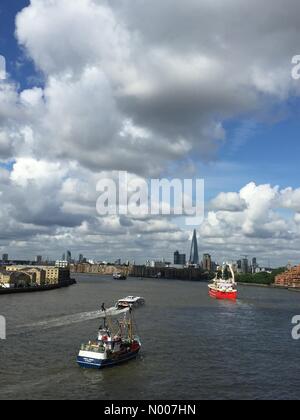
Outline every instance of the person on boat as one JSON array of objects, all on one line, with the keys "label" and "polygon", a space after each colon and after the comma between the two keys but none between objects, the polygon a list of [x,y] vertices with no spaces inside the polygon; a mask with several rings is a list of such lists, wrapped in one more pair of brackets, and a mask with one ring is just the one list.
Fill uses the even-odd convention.
[{"label": "person on boat", "polygon": [[102,303],[101,307],[101,311],[104,312],[106,311],[105,304],[106,303]]}]

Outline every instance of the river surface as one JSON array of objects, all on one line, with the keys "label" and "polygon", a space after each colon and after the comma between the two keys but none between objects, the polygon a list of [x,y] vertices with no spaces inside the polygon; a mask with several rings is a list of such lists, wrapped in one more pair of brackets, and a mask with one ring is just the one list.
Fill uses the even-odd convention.
[{"label": "river surface", "polygon": [[[123,399],[127,400],[154,399],[300,399],[300,342],[291,338],[291,318],[300,313],[300,293],[274,289],[240,286],[239,299],[236,303],[212,300],[208,297],[207,284],[191,282],[145,279],[130,279],[118,282],[106,277],[82,276],[77,276],[78,284],[70,288],[40,293],[0,296],[0,314],[7,318],[7,341],[0,341],[0,399]],[[95,338],[99,324],[95,313],[104,301],[109,306],[125,295],[140,295],[145,297],[147,304],[134,312],[143,346],[139,358],[121,366],[101,371],[80,369],[76,364],[76,357],[81,343]]]}]

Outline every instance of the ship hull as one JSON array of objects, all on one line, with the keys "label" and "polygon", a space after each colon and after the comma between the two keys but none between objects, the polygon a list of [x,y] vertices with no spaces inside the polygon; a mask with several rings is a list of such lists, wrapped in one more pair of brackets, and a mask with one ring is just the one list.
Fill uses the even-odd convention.
[{"label": "ship hull", "polygon": [[238,296],[238,295],[237,291],[223,291],[213,288],[210,287],[209,290],[209,295],[211,298],[223,300],[227,299],[228,300],[236,300]]},{"label": "ship hull", "polygon": [[108,367],[112,367],[120,364],[125,363],[137,357],[138,354],[140,350],[140,348],[137,349],[129,352],[123,355],[117,357],[113,359],[102,359],[100,360],[96,358],[88,357],[78,356],[77,361],[78,365],[83,368],[96,369],[103,369]]}]

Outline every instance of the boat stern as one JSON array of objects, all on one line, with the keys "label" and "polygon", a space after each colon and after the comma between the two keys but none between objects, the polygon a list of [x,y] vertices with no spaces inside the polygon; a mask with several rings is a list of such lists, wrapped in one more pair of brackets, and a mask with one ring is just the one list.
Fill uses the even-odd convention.
[{"label": "boat stern", "polygon": [[98,353],[86,351],[81,350],[78,355],[77,360],[77,362],[80,367],[87,368],[101,369],[104,366],[106,358],[104,353]]}]

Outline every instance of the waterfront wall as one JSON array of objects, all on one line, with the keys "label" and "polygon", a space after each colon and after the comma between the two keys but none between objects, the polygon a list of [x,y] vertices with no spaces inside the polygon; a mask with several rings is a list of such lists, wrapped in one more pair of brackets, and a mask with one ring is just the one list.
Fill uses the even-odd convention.
[{"label": "waterfront wall", "polygon": [[189,267],[180,269],[178,268],[166,267],[162,268],[158,268],[142,266],[133,266],[131,276],[135,277],[148,278],[156,277],[168,279],[186,280],[195,281],[209,281],[209,273],[204,272],[202,269],[198,268]]},{"label": "waterfront wall", "polygon": [[28,293],[41,292],[50,291],[63,288],[67,288],[68,287],[76,284],[76,280],[70,279],[60,283],[54,284],[48,284],[37,286],[26,287],[16,288],[0,288],[0,295],[15,294]]},{"label": "waterfront wall", "polygon": [[199,268],[190,267],[181,269],[168,267],[160,268],[141,266],[118,266],[91,264],[76,264],[71,266],[71,272],[75,273],[90,274],[94,274],[112,276],[114,272],[120,272],[127,276],[143,278],[159,278],[183,280],[200,281],[208,281],[210,278],[208,273]]},{"label": "waterfront wall", "polygon": [[116,272],[121,272],[121,273],[126,275],[127,276],[131,275],[132,267],[130,266],[105,265],[99,264],[93,264],[83,263],[81,264],[74,264],[70,266],[71,273],[94,274],[111,276]]}]

